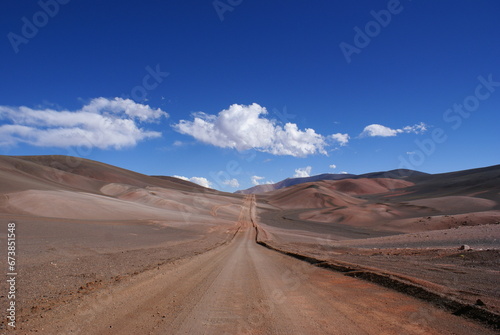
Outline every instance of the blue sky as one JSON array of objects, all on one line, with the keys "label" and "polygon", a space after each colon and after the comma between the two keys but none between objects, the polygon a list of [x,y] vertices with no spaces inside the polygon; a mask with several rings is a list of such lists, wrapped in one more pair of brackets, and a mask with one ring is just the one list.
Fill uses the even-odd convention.
[{"label": "blue sky", "polygon": [[182,1],[107,1],[43,0],[6,2],[0,12],[0,155],[65,154],[97,160],[146,174],[183,176],[221,190],[231,191],[299,175],[348,172],[357,174],[405,167],[432,173],[444,172],[499,164],[500,78],[500,1],[350,1],[262,1],[258,0]]}]

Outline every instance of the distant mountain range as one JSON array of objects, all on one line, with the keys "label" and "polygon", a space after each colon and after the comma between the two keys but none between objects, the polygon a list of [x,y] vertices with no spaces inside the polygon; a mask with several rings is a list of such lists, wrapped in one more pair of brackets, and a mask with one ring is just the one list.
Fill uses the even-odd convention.
[{"label": "distant mountain range", "polygon": [[324,180],[341,180],[345,179],[376,178],[381,178],[402,179],[410,181],[418,180],[425,176],[429,176],[429,174],[417,171],[406,169],[397,169],[389,171],[368,173],[359,175],[351,174],[323,174],[307,177],[293,178],[289,178],[273,184],[265,184],[259,185],[243,190],[236,191],[235,193],[246,194],[260,194],[280,189],[299,184]]}]

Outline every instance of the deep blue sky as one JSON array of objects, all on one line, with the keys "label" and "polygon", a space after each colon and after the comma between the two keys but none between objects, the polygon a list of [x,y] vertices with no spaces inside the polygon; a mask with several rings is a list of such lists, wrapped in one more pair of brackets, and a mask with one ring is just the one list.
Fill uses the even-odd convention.
[{"label": "deep blue sky", "polygon": [[[393,1],[305,1],[221,0],[230,10],[218,14],[213,1],[95,1],[61,0],[57,13],[50,18],[37,1],[10,1],[3,3],[0,13],[0,154],[15,155],[46,154],[71,154],[101,161],[143,173],[207,178],[215,188],[231,191],[252,186],[251,176],[263,177],[258,182],[278,181],[296,174],[296,169],[310,167],[309,174],[350,172],[355,174],[406,167],[432,173],[458,170],[499,164],[500,83],[500,48],[500,1],[488,1]],[[78,127],[97,132],[100,126],[83,121],[47,121],[47,108],[55,120],[65,111],[76,117],[94,99],[103,97],[105,101],[130,98],[134,108],[149,104],[149,111],[159,109],[169,114],[140,121],[118,108],[111,117],[108,109],[93,108],[92,113],[115,124],[114,132],[95,140],[79,140]],[[352,54],[348,63],[340,47],[342,42],[355,47],[356,26],[363,30],[372,29],[369,43]],[[309,152],[292,151],[309,143],[303,132],[311,128],[321,141]],[[205,121],[219,132],[217,136],[192,123],[194,112],[206,112]],[[143,90],[147,68],[170,73],[157,84],[151,77],[145,82],[151,89]],[[254,102],[269,112],[259,116],[257,126],[246,113]],[[299,129],[298,138],[289,133],[281,141],[276,134],[289,121]],[[383,16],[389,5],[393,12],[385,27],[375,23],[372,10]],[[222,124],[216,116],[234,104],[243,106],[233,110],[230,120]],[[447,110],[454,104],[470,103],[468,115]],[[345,144],[328,137],[333,134],[349,134]],[[62,128],[71,128],[71,137],[56,139]],[[121,130],[123,118],[134,125],[134,131]],[[238,181],[239,187],[224,186],[227,176]],[[490,88],[480,87],[479,76],[494,83]],[[39,25],[36,35],[24,25],[35,21]],[[184,133],[177,127],[182,119],[188,127]],[[262,124],[270,126],[270,130],[261,134]],[[133,131],[155,133],[143,137]],[[291,144],[292,152],[278,149]],[[414,127],[423,121],[426,130]],[[233,122],[244,124],[244,128],[233,126]],[[416,141],[428,144],[425,150]],[[147,92],[146,99],[136,92]],[[116,140],[117,133],[126,138]]]}]

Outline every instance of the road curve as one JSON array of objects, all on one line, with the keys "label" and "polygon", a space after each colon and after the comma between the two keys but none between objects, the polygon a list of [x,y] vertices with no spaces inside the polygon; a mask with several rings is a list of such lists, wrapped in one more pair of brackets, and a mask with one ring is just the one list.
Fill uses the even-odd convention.
[{"label": "road curve", "polygon": [[495,334],[485,328],[410,297],[364,281],[316,267],[255,244],[254,213],[255,196],[246,196],[239,218],[240,229],[230,243],[192,258],[162,267],[150,273],[145,273],[132,278],[129,283],[87,297],[76,306],[69,305],[54,313],[58,321],[46,323],[44,333],[118,334],[281,334]]}]

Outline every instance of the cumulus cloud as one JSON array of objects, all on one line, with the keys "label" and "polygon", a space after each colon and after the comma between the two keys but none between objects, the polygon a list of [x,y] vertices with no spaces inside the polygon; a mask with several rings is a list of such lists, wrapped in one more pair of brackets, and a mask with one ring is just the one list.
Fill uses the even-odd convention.
[{"label": "cumulus cloud", "polygon": [[313,154],[327,154],[325,148],[328,144],[325,137],[311,129],[300,130],[295,123],[287,123],[283,126],[279,125],[273,120],[264,117],[268,114],[267,109],[255,103],[251,105],[232,104],[228,109],[223,110],[216,115],[211,115],[201,112],[193,114],[193,121],[182,120],[173,126],[175,130],[183,134],[189,135],[202,142],[224,148],[232,148],[241,151],[251,148],[276,155],[288,155],[298,157],[303,157]]},{"label": "cumulus cloud", "polygon": [[142,140],[160,137],[162,133],[142,128],[144,124],[157,122],[163,117],[168,117],[168,114],[160,109],[154,109],[147,105],[137,103],[129,99],[116,98],[108,99],[103,97],[94,99],[80,109],[75,111],[47,109],[34,109],[23,106],[18,107],[0,106],[0,120],[7,124],[0,125],[0,145],[14,145],[22,143],[43,147],[69,147],[73,146],[96,147],[102,149],[113,148],[117,149],[134,146]]},{"label": "cumulus cloud", "polygon": [[349,173],[345,171],[341,171],[340,174],[347,174]]},{"label": "cumulus cloud", "polygon": [[331,164],[330,166],[329,164],[329,168],[334,169],[336,169],[337,166],[335,164]]},{"label": "cumulus cloud", "polygon": [[235,188],[239,187],[240,185],[237,179],[233,178],[234,179],[227,180],[222,182],[222,184]]},{"label": "cumulus cloud", "polygon": [[424,133],[427,129],[427,125],[422,122],[411,126],[407,126],[400,129],[392,129],[388,127],[378,124],[372,124],[365,127],[363,131],[360,135],[360,137],[390,137],[395,136],[402,133],[412,133],[419,134]]},{"label": "cumulus cloud", "polygon": [[311,166],[306,166],[308,167],[295,169],[295,172],[294,177],[309,177],[311,172],[312,168]]},{"label": "cumulus cloud", "polygon": [[350,136],[346,133],[347,134],[335,133],[337,134],[332,134],[330,137],[335,141],[339,143],[340,146],[346,146],[349,141]]},{"label": "cumulus cloud", "polygon": [[266,179],[264,178],[266,177],[256,176],[257,175],[253,176],[252,175],[251,180],[252,184],[256,186],[256,185],[260,185],[260,180]]},{"label": "cumulus cloud", "polygon": [[204,187],[210,188],[212,184],[209,180],[203,177],[193,177],[189,178],[182,176],[174,175],[173,177],[184,180],[192,182]]}]

